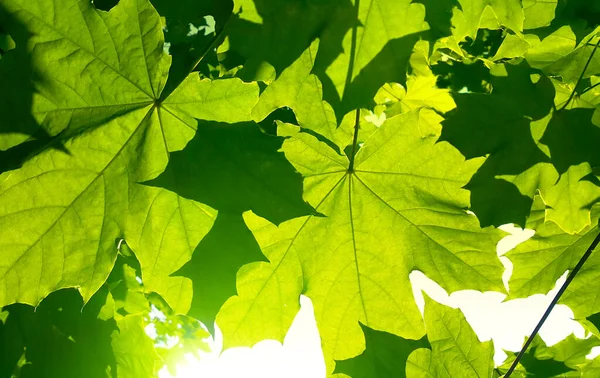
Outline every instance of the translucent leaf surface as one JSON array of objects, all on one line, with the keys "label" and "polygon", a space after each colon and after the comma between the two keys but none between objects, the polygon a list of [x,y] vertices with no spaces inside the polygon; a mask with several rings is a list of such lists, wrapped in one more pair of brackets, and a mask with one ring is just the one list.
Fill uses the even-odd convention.
[{"label": "translucent leaf surface", "polygon": [[492,377],[493,367],[492,363],[494,350],[492,341],[488,341],[481,343],[467,322],[460,310],[446,307],[427,298],[425,306],[425,324],[429,341],[432,349],[416,349],[408,358],[406,371],[408,377],[452,377],[459,376],[467,378],[474,377],[480,378],[487,377]]},{"label": "translucent leaf surface", "polygon": [[[35,2],[8,0],[2,2],[9,16],[9,26],[17,22],[24,24],[31,36],[27,42],[27,48],[39,77],[33,82],[36,89],[32,107],[34,117],[49,135],[60,134],[61,149],[47,149],[28,160],[21,169],[3,174],[0,178],[0,240],[5,256],[0,267],[0,305],[17,301],[35,304],[51,291],[64,287],[78,286],[87,301],[106,279],[114,261],[116,240],[127,233],[145,234],[128,225],[150,224],[164,235],[185,232],[185,223],[175,225],[149,217],[157,192],[146,191],[135,183],[152,179],[165,168],[169,152],[181,149],[194,134],[198,122],[193,117],[222,121],[249,119],[251,107],[255,104],[258,88],[235,79],[216,82],[202,81],[194,73],[165,102],[158,101],[166,80],[171,58],[162,51],[164,42],[160,18],[147,0],[123,0],[109,12],[97,11],[91,3],[70,1],[53,8],[54,0]],[[190,251],[210,226],[210,212],[190,210],[187,216],[204,223],[204,231],[199,226],[192,240],[178,250],[180,255]],[[142,266],[156,263],[156,251],[143,251],[143,241],[131,243],[140,255]],[[161,209],[179,209],[177,196],[162,195]],[[146,210],[124,217],[132,203]],[[22,29],[15,27],[17,42],[27,40]],[[183,94],[189,94],[185,101],[180,101]]]},{"label": "translucent leaf surface", "polygon": [[[441,117],[429,110],[417,110],[389,119],[366,141],[356,156],[355,169],[348,173],[349,161],[327,145],[291,126],[280,125],[281,132],[292,137],[282,146],[287,158],[305,177],[305,198],[323,215],[298,218],[275,226],[253,214],[246,214],[245,219],[270,263],[247,264],[238,274],[238,295],[226,302],[217,319],[230,345],[251,344],[263,338],[281,339],[298,309],[298,297],[302,292],[313,300],[326,359],[345,359],[354,356],[365,347],[358,323],[406,338],[417,339],[424,335],[421,318],[414,302],[408,276],[413,269],[421,270],[448,290],[458,290],[465,285],[482,290],[502,290],[500,265],[493,248],[500,235],[497,231],[479,229],[476,218],[466,213],[468,193],[460,188],[481,162],[477,160],[466,161],[446,143],[436,144]],[[264,316],[272,320],[265,324]]]}]

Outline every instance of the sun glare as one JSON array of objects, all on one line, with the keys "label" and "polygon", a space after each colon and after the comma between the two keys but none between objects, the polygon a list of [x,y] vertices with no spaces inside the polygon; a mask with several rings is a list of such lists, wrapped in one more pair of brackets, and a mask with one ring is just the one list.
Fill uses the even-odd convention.
[{"label": "sun glare", "polygon": [[[325,366],[312,304],[306,296],[300,296],[301,309],[294,320],[282,344],[274,340],[263,340],[251,348],[241,347],[228,349],[222,353],[223,338],[219,328],[215,327],[215,338],[210,343],[211,353],[200,352],[199,360],[190,354],[186,355],[186,359],[178,366],[175,378],[196,378],[200,377],[221,378],[243,377],[248,378],[279,378],[283,376],[293,378],[317,378],[325,376]],[[173,378],[166,368],[160,372],[160,378]]]},{"label": "sun glare", "polygon": [[[253,348],[232,348],[222,352],[223,336],[217,327],[215,338],[210,340],[211,353],[201,352],[199,360],[189,353],[178,367],[176,376],[172,376],[165,368],[161,371],[160,378],[196,378],[200,377],[221,378],[243,377],[248,378],[279,378],[283,376],[293,378],[325,378],[326,372],[312,304],[308,297],[301,296],[301,308],[282,344],[273,340],[267,340],[257,343]],[[505,351],[519,351],[525,337],[527,337],[566,278],[566,273],[557,282],[554,289],[545,295],[539,294],[523,299],[512,300],[504,302],[505,294],[494,292],[480,292],[469,290],[456,292],[449,295],[443,288],[420,272],[414,271],[410,276],[416,301],[422,313],[424,305],[423,291],[430,297],[438,302],[461,310],[481,341],[493,340],[496,351],[494,358],[496,365],[500,365],[506,357]],[[540,335],[549,346],[555,344],[571,334],[581,338],[586,337],[583,327],[573,319],[574,315],[571,309],[564,305],[557,305],[541,330]],[[533,231],[510,226],[502,226],[503,230],[509,233],[498,245],[497,252],[507,270],[505,277],[506,286],[512,270],[512,264],[503,255],[512,248],[533,236]],[[600,346],[590,354],[587,358],[593,358],[600,353]]]}]

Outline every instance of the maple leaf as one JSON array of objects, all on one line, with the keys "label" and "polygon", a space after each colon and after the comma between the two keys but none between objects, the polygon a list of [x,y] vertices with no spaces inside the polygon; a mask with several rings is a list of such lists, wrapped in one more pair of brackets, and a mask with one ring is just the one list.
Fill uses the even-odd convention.
[{"label": "maple leaf", "polygon": [[[175,243],[175,255],[184,261],[212,224],[211,210],[204,206],[192,206],[182,209],[177,196],[135,184],[153,178],[164,169],[170,152],[182,149],[195,133],[198,118],[226,122],[237,122],[248,119],[258,94],[258,86],[236,79],[212,81],[200,79],[197,73],[191,75],[166,99],[161,98],[171,58],[163,52],[164,39],[159,15],[147,0],[123,0],[108,12],[96,10],[91,3],[70,0],[53,9],[53,0],[39,1],[3,0],[2,4],[9,16],[7,30],[14,32],[17,43],[26,41],[28,36],[17,27],[11,28],[13,19],[25,26],[30,36],[26,46],[39,78],[35,79],[32,112],[40,127],[51,135],[58,135],[65,150],[48,149],[27,161],[21,169],[5,173],[0,179],[0,242],[4,256],[0,269],[0,304],[16,302],[36,304],[49,293],[63,287],[78,286],[86,301],[103,284],[115,260],[115,241],[123,235],[134,234],[132,245],[139,254],[142,267],[152,266],[161,252],[154,249],[144,252],[143,236],[183,234],[188,227],[185,221],[202,222],[206,227],[194,226],[189,242],[178,239]],[[169,209],[183,220],[176,225],[163,217]],[[124,217],[132,203],[145,210]],[[144,225],[140,232],[131,224]]]},{"label": "maple leaf", "polygon": [[[533,237],[506,254],[515,267],[509,282],[509,296],[513,298],[524,297],[537,293],[546,293],[553,288],[557,280],[565,271],[573,269],[599,232],[597,225],[589,226],[578,234],[568,234],[553,222],[539,224],[535,229],[536,233]],[[597,301],[598,290],[597,286],[589,284],[598,278],[598,255],[593,253],[582,269],[574,279],[561,299],[561,303],[568,305],[578,317],[585,317],[600,311],[600,305]],[[597,215],[593,215],[596,220]]]},{"label": "maple leaf", "polygon": [[361,355],[349,360],[337,361],[335,373],[342,373],[355,378],[373,378],[396,377],[406,377],[406,362],[408,357],[412,351],[418,348],[426,348],[430,346],[425,338],[418,340],[408,340],[383,332],[373,330],[361,324],[362,329],[365,336],[366,349]]},{"label": "maple leaf", "polygon": [[426,297],[425,302],[425,312],[424,316],[428,339],[432,349],[417,349],[408,357],[406,371],[408,376],[437,377],[492,377],[494,348],[491,340],[481,343],[459,309],[452,309],[437,303]]},{"label": "maple leaf", "polygon": [[533,49],[527,55],[527,59],[532,67],[539,68],[549,75],[558,75],[566,82],[576,83],[579,77],[586,78],[600,73],[600,56],[594,53],[594,47],[599,40],[600,27],[594,30],[577,43],[578,39],[570,26],[565,26],[538,43],[533,45]]},{"label": "maple leaf", "polygon": [[[492,343],[480,343],[460,312],[426,300],[424,325],[413,297],[408,274],[418,269],[450,292],[463,289],[503,291],[502,267],[494,249],[503,233],[483,226],[514,222],[536,229],[536,236],[507,255],[515,263],[510,295],[515,297],[548,291],[563,272],[572,269],[597,234],[599,116],[597,90],[599,70],[597,5],[581,0],[415,0],[335,0],[313,1],[249,0],[168,1],[164,0],[0,0],[0,293],[0,376],[154,376],[163,364],[175,375],[178,358],[205,348],[206,333],[194,317],[211,327],[216,317],[225,334],[225,347],[252,344],[267,337],[282,340],[299,308],[299,296],[306,293],[314,304],[328,372],[362,376],[493,376]],[[568,339],[550,348],[537,341],[514,374],[596,374],[598,361],[585,362],[585,357],[598,340],[595,336],[585,340]],[[593,254],[561,297],[591,331],[598,311],[598,257]],[[160,335],[153,341],[144,333],[150,308],[159,309],[166,320],[152,323]],[[157,347],[168,335],[180,337],[178,348]]]},{"label": "maple leaf", "polygon": [[278,227],[253,214],[245,214],[245,220],[270,262],[245,265],[238,273],[238,295],[225,303],[217,318],[228,346],[253,343],[264,338],[282,339],[298,309],[298,298],[301,292],[312,299],[328,366],[332,368],[332,359],[347,359],[359,353],[365,346],[359,323],[406,338],[417,339],[424,335],[421,318],[413,298],[408,276],[413,269],[421,270],[451,292],[466,286],[480,290],[502,290],[501,267],[493,248],[500,235],[497,231],[480,229],[476,218],[466,213],[468,193],[461,188],[480,163],[479,159],[467,161],[447,144],[436,144],[441,117],[430,110],[419,109],[389,119],[366,141],[357,154],[352,171],[349,159],[338,154],[328,145],[290,125],[279,124],[280,134],[292,136],[282,146],[287,158],[305,177],[304,196],[323,216],[308,216],[284,222]]}]

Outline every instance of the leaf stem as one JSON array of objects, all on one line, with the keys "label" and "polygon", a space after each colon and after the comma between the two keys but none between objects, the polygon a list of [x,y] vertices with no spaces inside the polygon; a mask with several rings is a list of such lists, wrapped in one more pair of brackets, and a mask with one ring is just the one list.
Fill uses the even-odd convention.
[{"label": "leaf stem", "polygon": [[360,125],[360,109],[356,109],[356,115],[355,122],[354,131],[351,154],[349,158],[349,163],[348,172],[351,173],[354,171],[354,164],[357,147],[358,141],[358,137]]},{"label": "leaf stem", "polygon": [[[352,36],[349,65],[345,83],[344,90],[345,91],[349,88],[352,82],[353,78],[354,65],[355,61],[357,45],[358,31],[358,25],[354,25],[352,29]],[[353,173],[354,169],[354,162],[357,148],[359,128],[360,124],[360,106],[356,111],[353,140],[352,145],[352,150],[349,159],[348,173]],[[358,15],[360,7],[360,0],[356,0],[354,7]]]},{"label": "leaf stem", "polygon": [[564,110],[572,100],[574,97],[578,86],[582,80],[593,58],[596,51],[600,45],[600,38],[596,44],[595,44],[594,48],[583,69],[568,99],[565,103],[559,110],[560,111]]},{"label": "leaf stem", "polygon": [[509,378],[515,369],[544,323],[559,300],[569,285],[573,280],[593,251],[600,242],[600,234],[599,232],[593,241],[572,271],[569,274],[566,280],[549,305],[542,317],[525,343],[510,367],[504,376],[504,378]]}]

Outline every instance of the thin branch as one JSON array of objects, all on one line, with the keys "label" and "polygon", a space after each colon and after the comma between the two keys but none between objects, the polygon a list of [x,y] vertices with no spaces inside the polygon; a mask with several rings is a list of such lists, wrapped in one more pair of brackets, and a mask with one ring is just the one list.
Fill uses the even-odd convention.
[{"label": "thin branch", "polygon": [[219,41],[223,34],[233,15],[230,15],[226,21],[220,29],[215,34],[211,41],[197,58],[192,64],[189,70],[188,69],[188,74],[193,72],[199,64],[205,57],[216,45]]},{"label": "thin branch", "polygon": [[561,297],[580,270],[593,251],[600,242],[600,233],[599,233],[588,248],[575,267],[569,274],[565,282],[555,296],[531,334],[508,370],[504,376],[504,378],[509,378],[526,352],[530,345],[555,306]]},{"label": "thin branch", "polygon": [[578,86],[582,80],[593,58],[596,51],[600,45],[600,38],[597,43],[595,45],[593,50],[584,67],[582,72],[573,89],[567,101],[566,102],[559,110],[560,111],[566,108],[571,101],[574,97]]}]

